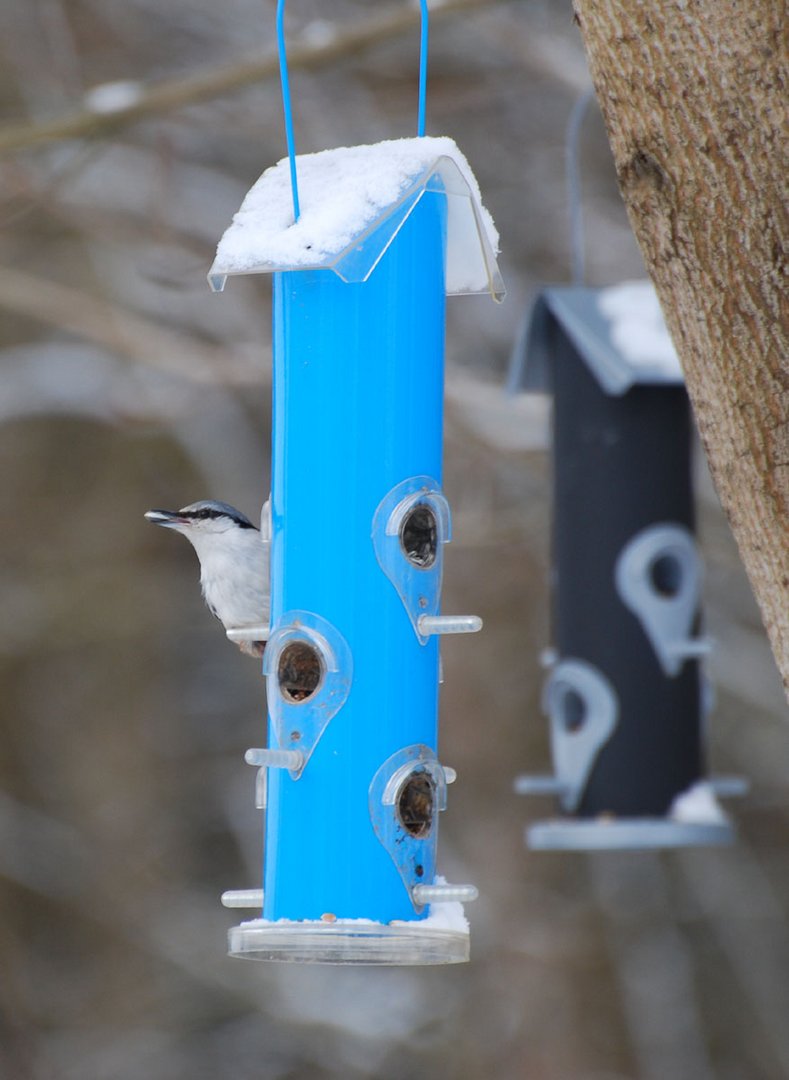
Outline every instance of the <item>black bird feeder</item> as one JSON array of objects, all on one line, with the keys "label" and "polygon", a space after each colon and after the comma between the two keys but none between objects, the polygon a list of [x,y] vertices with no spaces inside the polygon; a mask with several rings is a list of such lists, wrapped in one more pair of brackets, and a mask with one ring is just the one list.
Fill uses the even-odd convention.
[{"label": "black bird feeder", "polygon": [[533,849],[641,848],[731,843],[734,831],[716,796],[741,792],[741,781],[705,777],[703,734],[709,694],[698,663],[710,645],[699,633],[702,566],[696,544],[691,466],[692,419],[681,370],[664,325],[654,291],[648,283],[631,283],[607,289],[557,287],[545,289],[537,298],[513,361],[511,388],[553,394],[553,476],[552,609],[554,646],[547,653],[543,708],[549,718],[554,777],[521,776],[515,782],[519,794],[555,794],[563,813],[556,819],[532,824],[526,842]]}]

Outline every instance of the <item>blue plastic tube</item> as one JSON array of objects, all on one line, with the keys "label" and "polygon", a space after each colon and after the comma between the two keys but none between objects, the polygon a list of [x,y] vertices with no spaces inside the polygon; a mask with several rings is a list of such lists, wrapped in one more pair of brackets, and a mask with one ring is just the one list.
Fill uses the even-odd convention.
[{"label": "blue plastic tube", "polygon": [[[374,834],[368,802],[371,781],[382,763],[403,747],[422,743],[437,752],[438,648],[435,636],[422,645],[395,588],[379,566],[371,537],[375,509],[390,490],[412,476],[431,476],[440,484],[442,468],[446,205],[444,194],[426,192],[366,283],[346,284],[330,270],[287,271],[274,274],[274,356],[272,502],[272,626],[294,609],[314,613],[334,626],[348,644],[353,660],[353,682],[347,701],[328,724],[301,776],[295,780],[286,770],[270,769],[265,836],[263,916],[267,919],[365,918],[378,922],[419,918],[390,855]],[[269,746],[277,746],[275,732],[269,731]]]}]

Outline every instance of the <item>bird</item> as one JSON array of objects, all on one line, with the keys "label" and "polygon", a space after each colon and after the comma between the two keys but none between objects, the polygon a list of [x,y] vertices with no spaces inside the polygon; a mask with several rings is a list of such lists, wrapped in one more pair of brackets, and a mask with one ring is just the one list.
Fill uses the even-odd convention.
[{"label": "bird", "polygon": [[200,563],[200,580],[203,597],[210,611],[221,621],[226,631],[255,627],[263,628],[259,639],[235,641],[242,653],[259,658],[265,651],[270,612],[269,544],[268,540],[269,502],[264,505],[261,517],[262,532],[241,512],[229,504],[216,500],[208,499],[194,502],[177,511],[150,509],[144,515],[147,521],[180,533],[193,545]]}]

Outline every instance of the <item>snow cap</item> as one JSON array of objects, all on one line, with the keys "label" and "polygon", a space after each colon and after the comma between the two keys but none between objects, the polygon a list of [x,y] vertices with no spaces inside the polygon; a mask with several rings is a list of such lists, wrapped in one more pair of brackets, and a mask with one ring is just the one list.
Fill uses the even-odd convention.
[{"label": "snow cap", "polygon": [[296,157],[301,217],[294,223],[289,163],[287,158],[265,171],[251,189],[221,239],[208,278],[213,291],[221,291],[229,275],[318,268],[331,268],[346,282],[367,280],[425,191],[444,192],[447,197],[446,291],[450,294],[490,292],[496,301],[503,298],[504,288],[496,260],[499,237],[492,218],[482,204],[478,184],[464,156],[450,137],[423,137],[380,142],[374,145],[332,149]]}]

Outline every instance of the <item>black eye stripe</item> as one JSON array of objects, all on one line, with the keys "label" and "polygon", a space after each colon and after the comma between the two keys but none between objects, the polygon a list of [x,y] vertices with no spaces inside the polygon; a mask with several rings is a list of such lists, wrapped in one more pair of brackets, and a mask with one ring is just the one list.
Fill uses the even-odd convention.
[{"label": "black eye stripe", "polygon": [[203,508],[199,510],[187,511],[183,515],[193,521],[206,520],[214,520],[223,518],[234,522],[239,528],[248,529],[255,529],[256,527],[246,519],[237,518],[225,512],[211,508]]}]

